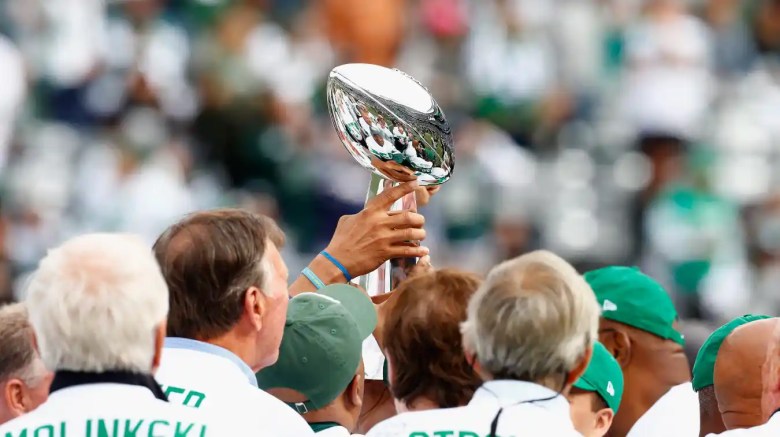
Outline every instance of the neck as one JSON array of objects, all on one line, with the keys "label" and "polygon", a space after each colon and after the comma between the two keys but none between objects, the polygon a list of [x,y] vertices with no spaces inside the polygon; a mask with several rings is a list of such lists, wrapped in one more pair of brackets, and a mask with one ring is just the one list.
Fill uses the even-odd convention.
[{"label": "neck", "polygon": [[256,364],[254,343],[249,339],[243,339],[231,331],[221,336],[206,340],[199,338],[196,340],[200,341],[218,346],[228,350],[237,356],[243,361],[255,372],[259,371],[262,367]]},{"label": "neck", "polygon": [[352,432],[356,425],[356,417],[344,408],[338,407],[333,404],[322,409],[310,412],[303,416],[306,421],[310,424],[315,423],[334,422],[345,428],[350,432]]},{"label": "neck", "polygon": [[415,399],[410,403],[406,405],[406,409],[411,412],[414,411],[420,411],[438,409],[442,407],[432,400],[426,397],[419,397]]},{"label": "neck", "polygon": [[[667,368],[667,374],[657,378],[648,377],[654,373],[643,372],[633,373],[628,369],[624,372],[625,383],[624,394],[630,394],[630,398],[625,396],[618,412],[607,435],[609,437],[625,437],[634,425],[650,408],[674,386],[687,382],[691,378],[678,376],[679,372],[674,372],[674,366],[671,370]],[[688,372],[686,366],[684,374]],[[669,375],[678,375],[670,378]]]}]

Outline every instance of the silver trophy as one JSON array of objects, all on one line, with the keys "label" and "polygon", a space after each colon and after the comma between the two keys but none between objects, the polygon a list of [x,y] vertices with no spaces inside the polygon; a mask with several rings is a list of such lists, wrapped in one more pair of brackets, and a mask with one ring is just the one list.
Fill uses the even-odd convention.
[{"label": "silver trophy", "polygon": [[[334,68],[330,73],[327,85],[328,108],[335,128],[344,146],[361,165],[372,172],[366,201],[400,182],[418,180],[421,186],[442,184],[450,178],[454,169],[452,133],[444,114],[427,89],[410,76],[398,70],[369,64],[346,64]],[[417,259],[392,259],[375,271],[360,278],[359,283],[371,296],[386,293],[394,289]],[[416,209],[416,196],[412,193],[397,201],[391,210]]]}]

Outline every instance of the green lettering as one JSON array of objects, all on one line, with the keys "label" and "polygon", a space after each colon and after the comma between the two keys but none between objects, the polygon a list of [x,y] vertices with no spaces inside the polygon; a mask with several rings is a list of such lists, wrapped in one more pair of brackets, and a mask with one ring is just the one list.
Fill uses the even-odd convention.
[{"label": "green lettering", "polygon": [[454,436],[455,432],[456,431],[434,431],[434,437],[449,437]]},{"label": "green lettering", "polygon": [[44,435],[42,431],[46,430],[49,437],[54,437],[54,426],[50,424],[46,424],[48,425],[43,425],[37,428],[34,433],[34,437],[41,437]]},{"label": "green lettering", "polygon": [[97,437],[118,437],[119,433],[118,429],[119,425],[119,421],[115,418],[111,423],[112,427],[111,428],[111,433],[109,433],[109,429],[105,419],[98,419],[98,424]]},{"label": "green lettering", "polygon": [[170,425],[168,421],[162,420],[156,420],[151,422],[150,427],[149,425],[148,437],[157,437],[154,430],[156,425],[160,424],[161,425],[168,426]]},{"label": "green lettering", "polygon": [[125,420],[124,433],[124,437],[136,437],[139,430],[144,420],[142,419],[137,422],[135,426],[131,427],[131,419]]},{"label": "green lettering", "polygon": [[199,437],[206,437],[206,433],[207,427],[206,425],[202,425],[201,428]]},{"label": "green lettering", "polygon": [[429,437],[429,435],[427,433],[423,432],[413,432],[408,436],[411,437]]},{"label": "green lettering", "polygon": [[4,437],[27,437],[27,429],[24,429],[20,431],[22,432],[17,436],[14,436],[10,431],[5,433]]},{"label": "green lettering", "polygon": [[92,420],[90,419],[88,419],[86,424],[87,428],[86,433],[86,437],[91,437],[92,435]]},{"label": "green lettering", "polygon": [[168,386],[164,388],[164,393],[166,397],[171,397],[169,396],[173,393],[182,394],[186,391],[182,388],[172,386]]},{"label": "green lettering", "polygon": [[460,431],[458,437],[478,437],[480,436],[476,433],[469,431]]},{"label": "green lettering", "polygon": [[194,423],[190,423],[184,430],[181,429],[182,423],[177,421],[175,430],[174,437],[186,437],[189,431],[194,427]]},{"label": "green lettering", "polygon": [[60,425],[60,437],[66,437],[66,424],[65,422],[61,422]]},{"label": "green lettering", "polygon": [[205,398],[205,394],[197,391],[192,390],[188,392],[183,403],[186,407],[191,405],[187,405],[192,398],[196,398],[194,405],[191,406],[197,409]]}]

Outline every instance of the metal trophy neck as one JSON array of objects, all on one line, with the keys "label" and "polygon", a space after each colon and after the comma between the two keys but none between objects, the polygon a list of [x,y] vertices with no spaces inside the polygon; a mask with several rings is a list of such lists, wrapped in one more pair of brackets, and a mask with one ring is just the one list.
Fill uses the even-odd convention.
[{"label": "metal trophy neck", "polygon": [[[358,284],[368,292],[372,296],[387,293],[396,288],[401,280],[405,279],[405,271],[408,266],[416,264],[417,258],[404,258],[392,260],[383,264],[377,269],[369,273],[358,278]],[[366,198],[366,202],[379,194],[386,189],[391,188],[399,183],[390,181],[375,174],[372,174]],[[392,204],[390,211],[409,210],[417,210],[417,205],[415,193],[410,193]]]}]

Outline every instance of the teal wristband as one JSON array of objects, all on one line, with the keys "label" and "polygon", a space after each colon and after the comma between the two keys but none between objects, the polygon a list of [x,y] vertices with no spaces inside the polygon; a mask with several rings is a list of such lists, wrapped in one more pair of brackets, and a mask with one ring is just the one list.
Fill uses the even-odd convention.
[{"label": "teal wristband", "polygon": [[324,283],[309,267],[305,267],[301,272],[318,290],[326,286]]},{"label": "teal wristband", "polygon": [[348,282],[349,282],[353,279],[345,267],[340,262],[327,252],[324,250],[320,253],[333,264],[341,271]]}]

